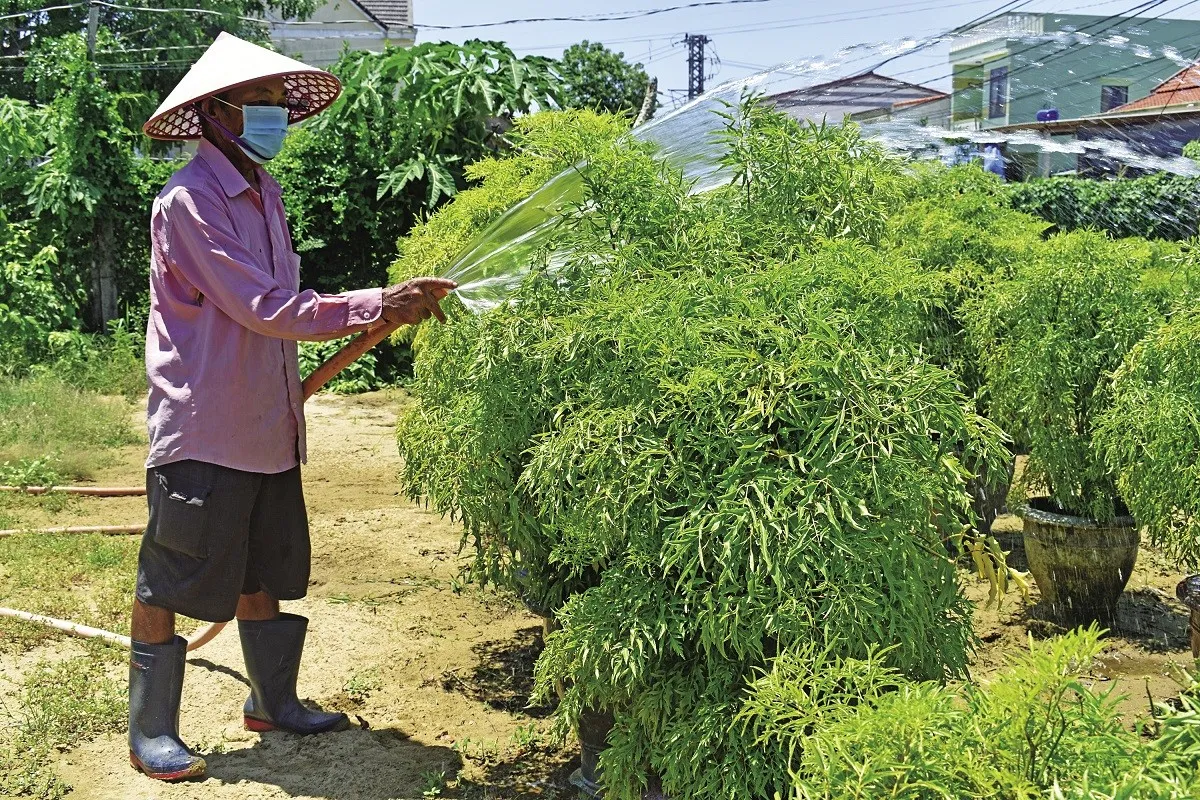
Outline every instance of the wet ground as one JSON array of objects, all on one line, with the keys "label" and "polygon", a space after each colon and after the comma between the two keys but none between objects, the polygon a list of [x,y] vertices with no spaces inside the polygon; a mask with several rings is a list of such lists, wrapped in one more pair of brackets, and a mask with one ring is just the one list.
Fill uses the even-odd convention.
[{"label": "wet ground", "polygon": [[[459,528],[398,495],[394,421],[399,395],[378,393],[351,398],[319,396],[309,403],[310,461],[304,476],[315,547],[310,597],[286,606],[313,619],[300,680],[301,694],[324,707],[347,711],[368,727],[309,739],[279,733],[255,734],[242,731],[240,711],[246,688],[236,630],[232,626],[190,658],[181,719],[182,735],[207,755],[211,776],[203,782],[168,786],[151,782],[129,768],[122,736],[106,736],[62,755],[59,766],[78,800],[255,800],[286,798],[333,800],[387,800],[443,796],[476,798],[573,797],[566,778],[577,763],[574,743],[555,745],[549,736],[551,707],[528,705],[533,666],[541,647],[541,621],[510,600],[457,583]],[[1125,696],[1121,706],[1130,725],[1148,717],[1151,701],[1166,701],[1179,691],[1174,675],[1190,660],[1186,609],[1172,595],[1180,575],[1151,549],[1143,547],[1100,663],[1089,677]],[[986,608],[987,585],[964,572],[968,595],[977,602],[976,629],[982,643],[972,665],[972,676],[984,680],[1033,637],[1053,635],[1059,629],[1039,617],[1036,586],[1028,604],[1014,591],[996,608]],[[144,498],[81,501],[54,519],[54,525],[143,522]],[[0,659],[0,702],[36,658],[84,652],[74,640],[60,639],[23,656]],[[98,479],[113,485],[141,482],[142,449],[134,447],[120,453]],[[995,526],[1021,567],[1020,520],[1003,515]]]}]

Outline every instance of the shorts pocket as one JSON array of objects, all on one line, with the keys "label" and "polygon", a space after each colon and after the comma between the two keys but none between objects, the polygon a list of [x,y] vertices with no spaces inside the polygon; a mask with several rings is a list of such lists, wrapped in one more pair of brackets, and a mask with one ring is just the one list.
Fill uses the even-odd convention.
[{"label": "shorts pocket", "polygon": [[152,516],[153,538],[157,544],[192,557],[204,558],[208,556],[207,534],[211,485],[166,474],[161,470],[154,470],[158,485],[156,495],[156,507]]}]

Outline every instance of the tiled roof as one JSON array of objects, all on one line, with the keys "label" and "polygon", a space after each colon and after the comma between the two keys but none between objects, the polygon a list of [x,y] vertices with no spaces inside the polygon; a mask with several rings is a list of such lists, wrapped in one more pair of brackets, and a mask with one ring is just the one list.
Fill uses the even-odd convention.
[{"label": "tiled roof", "polygon": [[409,0],[353,0],[364,10],[387,28],[395,28],[412,27],[412,9]]},{"label": "tiled roof", "polygon": [[1115,115],[1147,110],[1190,105],[1200,102],[1200,64],[1194,64],[1183,69],[1161,84],[1148,96],[1112,109],[1105,113]]}]

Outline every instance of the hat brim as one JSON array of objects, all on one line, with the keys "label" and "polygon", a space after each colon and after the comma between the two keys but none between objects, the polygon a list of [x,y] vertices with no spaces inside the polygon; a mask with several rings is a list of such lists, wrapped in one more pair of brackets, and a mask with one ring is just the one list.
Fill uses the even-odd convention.
[{"label": "hat brim", "polygon": [[295,124],[324,110],[336,100],[342,89],[341,83],[333,74],[312,68],[301,71],[287,71],[274,74],[258,75],[250,79],[214,89],[199,97],[189,98],[173,107],[165,109],[160,108],[143,126],[143,132],[151,138],[170,141],[183,141],[201,138],[203,130],[200,117],[195,108],[196,103],[211,96],[242,87],[277,78],[283,78],[289,109],[289,124]]}]

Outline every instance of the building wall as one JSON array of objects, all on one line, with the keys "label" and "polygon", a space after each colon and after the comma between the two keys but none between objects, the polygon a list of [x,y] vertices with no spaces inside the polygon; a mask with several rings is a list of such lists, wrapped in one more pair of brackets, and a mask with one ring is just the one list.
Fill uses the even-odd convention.
[{"label": "building wall", "polygon": [[[1039,26],[1047,35],[1057,31],[1063,34],[1060,40],[1036,43],[1016,38],[976,41],[970,47],[952,51],[951,59],[955,75],[953,114],[955,127],[986,128],[1035,121],[1038,109],[1057,108],[1062,119],[1100,114],[1102,85],[1128,86],[1128,101],[1143,97],[1180,69],[1182,65],[1162,54],[1164,47],[1175,47],[1180,54],[1192,54],[1200,44],[1200,22],[1183,20],[1129,20],[1113,27],[1100,16],[1042,14]],[[993,119],[988,116],[989,78],[993,69],[1008,68],[1008,88],[1005,115]],[[1118,35],[1129,39],[1124,48],[1090,43],[1070,31],[1089,27],[1099,40]]]},{"label": "building wall", "polygon": [[351,21],[340,25],[291,25],[274,27],[272,40],[286,54],[314,66],[326,66],[338,60],[343,48],[381,52],[387,44],[409,46],[413,44],[412,30],[386,32],[360,8],[349,0],[327,0],[309,19],[315,22]]}]

